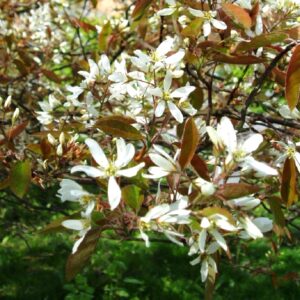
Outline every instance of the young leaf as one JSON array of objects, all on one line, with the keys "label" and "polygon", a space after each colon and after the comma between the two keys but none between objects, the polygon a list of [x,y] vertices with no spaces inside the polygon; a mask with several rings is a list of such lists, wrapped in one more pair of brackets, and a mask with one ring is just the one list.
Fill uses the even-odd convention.
[{"label": "young leaf", "polygon": [[101,118],[101,119],[97,121],[95,127],[100,129],[106,133],[109,134],[113,135],[115,137],[120,137],[133,140],[139,140],[143,139],[143,137],[139,130],[138,130],[122,118],[118,118],[115,116],[111,116],[113,117],[109,117]]},{"label": "young leaf", "polygon": [[240,42],[237,46],[236,51],[247,51],[255,49],[284,41],[288,36],[287,34],[280,32],[272,32],[274,33],[264,34],[254,37],[251,41],[247,42],[244,41]]},{"label": "young leaf", "polygon": [[196,151],[199,140],[199,135],[198,130],[194,121],[192,117],[190,117],[186,121],[182,137],[181,146],[181,151],[179,157],[179,163],[182,169],[184,169],[191,161]]},{"label": "young leaf", "polygon": [[292,110],[296,107],[300,99],[300,44],[295,47],[291,58],[288,67],[286,79],[285,94],[289,108]]},{"label": "young leaf", "polygon": [[66,280],[69,281],[73,279],[81,270],[89,260],[93,253],[96,247],[96,246],[101,234],[101,230],[100,227],[96,227],[89,230],[75,253],[70,255],[68,258],[66,266]]},{"label": "young leaf", "polygon": [[141,19],[147,11],[149,9],[150,5],[152,2],[152,0],[137,0],[136,3],[136,4],[131,16],[134,21],[137,21]]},{"label": "young leaf", "polygon": [[138,212],[143,202],[143,195],[140,194],[141,189],[135,185],[128,185],[122,188],[122,197],[126,204],[132,208],[135,212]]},{"label": "young leaf", "polygon": [[207,181],[211,181],[206,162],[196,154],[195,154],[192,159],[191,162],[192,167],[193,167],[200,177],[206,180]]},{"label": "young leaf", "polygon": [[287,158],[285,161],[283,169],[281,188],[281,194],[282,200],[287,206],[288,207],[298,200],[297,189],[296,191],[297,179],[297,174],[295,162],[293,158]]},{"label": "young leaf", "polygon": [[281,208],[281,202],[279,197],[271,197],[267,199],[270,206],[270,208],[274,217],[274,220],[275,224],[282,228],[285,226],[285,218],[283,212]]},{"label": "young leaf", "polygon": [[240,56],[234,55],[228,55],[220,53],[216,53],[212,55],[212,59],[216,62],[219,62],[231,64],[238,64],[247,65],[261,63],[265,62],[265,59],[258,57],[250,55],[248,56],[244,56],[238,55]]},{"label": "young leaf", "polygon": [[10,188],[13,193],[19,198],[23,198],[27,191],[29,187],[31,180],[31,163],[28,159],[24,161],[19,161],[12,166],[10,173]]},{"label": "young leaf", "polygon": [[222,4],[222,8],[225,13],[236,23],[240,25],[244,28],[246,29],[250,29],[252,25],[252,21],[250,16],[246,10],[242,8],[237,5],[229,3],[224,3],[226,4]]},{"label": "young leaf", "polygon": [[245,183],[228,183],[223,185],[218,189],[217,194],[228,200],[242,197],[255,193],[256,193],[261,189],[257,186],[252,185]]}]

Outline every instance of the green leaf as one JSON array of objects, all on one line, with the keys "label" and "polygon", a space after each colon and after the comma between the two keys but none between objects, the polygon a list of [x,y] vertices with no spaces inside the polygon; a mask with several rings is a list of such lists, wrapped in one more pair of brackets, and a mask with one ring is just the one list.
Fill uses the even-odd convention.
[{"label": "green leaf", "polygon": [[69,256],[67,261],[65,275],[66,273],[66,280],[69,281],[73,279],[81,270],[89,260],[95,250],[96,246],[101,234],[101,229],[100,227],[96,227],[89,230],[75,253]]},{"label": "green leaf", "polygon": [[10,176],[10,188],[13,193],[19,198],[23,198],[26,193],[28,190],[31,180],[31,163],[28,159],[24,161],[19,161],[16,163],[11,167]]},{"label": "green leaf", "polygon": [[300,44],[295,47],[291,58],[288,67],[286,79],[285,94],[289,108],[292,110],[296,107],[300,99]]},{"label": "green leaf", "polygon": [[111,36],[112,30],[111,25],[109,21],[102,27],[101,33],[100,31],[98,38],[98,42],[99,50],[103,52],[105,52],[107,50],[108,46],[108,41],[110,34]]},{"label": "green leaf", "polygon": [[257,186],[252,185],[245,183],[228,183],[219,187],[218,192],[217,190],[217,195],[219,195],[223,198],[227,199],[228,200],[243,197],[252,194],[256,193],[261,189]]},{"label": "green leaf", "polygon": [[297,189],[296,184],[297,186],[297,174],[295,162],[293,158],[287,158],[285,161],[283,169],[281,188],[281,195],[283,203],[285,203],[288,207],[298,200]]},{"label": "green leaf", "polygon": [[194,155],[198,145],[199,139],[199,135],[197,127],[192,117],[190,117],[186,121],[182,137],[181,146],[181,151],[179,157],[179,163],[182,169],[184,169],[191,161]]},{"label": "green leaf", "polygon": [[272,44],[281,42],[285,40],[288,36],[287,34],[280,32],[278,33],[274,32],[276,33],[263,34],[255,37],[250,41],[249,42],[243,41],[237,45],[236,51],[247,51],[260,48],[260,47],[264,47]]},{"label": "green leaf", "polygon": [[119,118],[115,116],[111,116],[113,117],[105,117],[98,120],[95,126],[95,127],[100,129],[105,132],[105,133],[110,134],[115,137],[120,137],[132,140],[139,140],[143,139],[143,137],[139,130],[138,130],[134,127],[128,123],[129,122],[123,119],[125,118]]},{"label": "green leaf", "polygon": [[283,212],[281,208],[281,203],[280,198],[276,197],[271,197],[267,200],[270,206],[270,208],[274,217],[274,220],[275,224],[282,228],[285,226],[285,218]]},{"label": "green leaf", "polygon": [[144,199],[143,195],[140,194],[141,189],[135,185],[128,185],[122,188],[122,197],[126,204],[132,208],[136,213],[138,212],[142,204]]}]

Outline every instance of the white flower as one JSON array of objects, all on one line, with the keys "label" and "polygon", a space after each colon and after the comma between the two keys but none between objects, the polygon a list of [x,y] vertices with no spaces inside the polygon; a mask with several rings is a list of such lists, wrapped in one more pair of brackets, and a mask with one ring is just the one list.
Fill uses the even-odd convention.
[{"label": "white flower", "polygon": [[215,185],[211,182],[207,181],[200,177],[198,177],[198,178],[194,180],[194,183],[201,189],[201,193],[205,196],[209,196],[214,194],[216,190],[216,189]]},{"label": "white flower", "polygon": [[156,153],[150,153],[149,156],[152,161],[156,166],[149,167],[148,171],[149,171],[150,174],[143,174],[143,177],[147,178],[151,178],[154,179],[164,177],[172,173],[176,172],[180,172],[180,167],[178,163],[176,161],[176,154],[174,159],[162,149],[162,147],[155,145],[153,145],[154,149],[155,149]]},{"label": "white flower", "polygon": [[242,219],[240,219],[240,227],[246,230],[240,233],[240,237],[244,239],[247,239],[251,238],[255,239],[263,237],[263,233],[272,230],[273,226],[272,220],[269,219],[264,217],[256,218],[252,221],[249,217],[245,217]]},{"label": "white flower", "polygon": [[224,238],[219,232],[216,228],[219,228],[223,230],[233,232],[231,231],[235,231],[239,230],[233,225],[229,222],[228,218],[223,215],[219,214],[214,214],[207,217],[203,217],[201,221],[200,226],[202,229],[199,234],[198,239],[198,244],[200,252],[203,253],[205,252],[207,236],[209,234],[213,236],[215,240],[224,251],[228,251],[228,247]]},{"label": "white flower", "polygon": [[91,229],[91,219],[83,214],[82,215],[83,219],[78,219],[80,220],[74,219],[66,220],[61,223],[65,228],[73,230],[78,231],[78,235],[81,237],[74,243],[73,247],[72,252],[73,255],[78,249],[78,248],[83,240],[88,231]]},{"label": "white flower", "polygon": [[299,146],[300,146],[300,143],[298,143],[294,144],[292,141],[288,141],[287,144],[286,144],[282,142],[276,142],[279,144],[283,147],[284,151],[285,152],[281,154],[276,161],[276,163],[280,163],[284,161],[286,158],[290,158],[294,159],[296,167],[299,173],[300,173],[300,153],[298,152],[297,151],[296,147]]},{"label": "white flower", "polygon": [[148,235],[144,231],[144,229],[157,231],[159,232],[163,232],[168,239],[177,244],[182,246],[182,243],[175,238],[182,237],[184,236],[178,233],[172,226],[178,224],[189,224],[190,222],[189,216],[191,211],[186,209],[188,206],[188,197],[178,194],[176,194],[177,199],[174,203],[170,204],[164,204],[158,205],[150,209],[145,216],[140,218],[140,224],[139,224],[141,236],[144,240],[148,248],[150,244]]},{"label": "white flower", "polygon": [[249,136],[246,140],[238,141],[237,138],[236,132],[229,118],[223,116],[222,118],[216,132],[211,126],[207,126],[207,131],[214,145],[220,149],[224,147],[226,148],[228,154],[226,160],[227,165],[232,162],[236,163],[241,164],[244,169],[250,168],[255,170],[261,174],[265,175],[274,176],[279,175],[276,169],[272,168],[266,164],[258,161],[254,159],[251,155],[254,151],[258,149],[263,140],[263,136],[260,134],[253,134]]},{"label": "white flower", "polygon": [[172,91],[170,90],[172,82],[172,74],[169,72],[167,72],[163,84],[163,89],[159,88],[155,88],[148,90],[152,95],[159,98],[155,111],[155,117],[161,117],[165,111],[166,105],[173,116],[179,123],[183,123],[183,116],[181,112],[177,106],[173,102],[175,98],[185,98],[189,96],[189,94],[195,90],[195,87],[191,86],[186,86],[178,88]]},{"label": "white flower", "polygon": [[176,0],[166,0],[164,1],[168,4],[168,8],[165,8],[158,11],[157,14],[160,16],[169,16],[175,13],[181,6],[180,4],[178,5],[177,6]]},{"label": "white flower", "polygon": [[222,21],[215,19],[217,12],[215,11],[205,11],[197,10],[192,8],[188,8],[189,11],[193,16],[202,18],[204,19],[203,28],[203,33],[205,37],[209,36],[209,35],[211,32],[211,26],[215,27],[217,29],[223,30],[227,29],[227,24]]},{"label": "white flower", "polygon": [[250,210],[254,208],[260,204],[261,203],[260,199],[256,198],[252,196],[244,196],[246,197],[242,197],[226,201],[226,204],[239,207],[243,209],[244,210]]},{"label": "white flower", "polygon": [[209,273],[214,277],[217,272],[218,272],[216,263],[212,257],[210,256],[205,256],[203,260],[201,261],[201,256],[198,256],[197,258],[190,262],[190,264],[194,266],[195,265],[201,263],[201,264],[201,270],[200,268],[201,278],[202,282],[205,282],[207,278]]},{"label": "white flower", "polygon": [[182,49],[180,49],[175,53],[167,57],[166,54],[173,50],[175,42],[173,38],[168,38],[160,44],[155,51],[153,51],[149,56],[140,50],[135,50],[134,52],[135,56],[132,56],[131,59],[132,64],[134,65],[142,71],[146,73],[150,71],[158,71],[163,68],[171,71],[175,68],[175,73],[180,73],[175,77],[179,77],[183,74],[177,70],[180,62],[185,55],[185,51]]},{"label": "white flower", "polygon": [[60,188],[58,191],[58,196],[60,197],[62,202],[69,201],[75,202],[79,202],[85,209],[85,210],[84,214],[87,216],[91,214],[95,206],[95,196],[92,194],[84,190],[79,184],[72,180],[68,179],[63,179],[60,184]]},{"label": "white flower", "polygon": [[131,168],[123,169],[133,159],[135,152],[134,146],[131,144],[126,145],[124,140],[121,138],[117,139],[116,143],[117,147],[117,156],[116,160],[108,160],[102,149],[96,141],[92,139],[88,138],[85,142],[87,146],[88,146],[92,156],[98,165],[97,167],[82,165],[75,166],[71,169],[71,173],[80,171],[85,173],[89,176],[95,178],[108,178],[108,200],[112,211],[119,205],[121,198],[121,190],[116,180],[116,177],[124,176],[127,177],[132,177],[136,175],[139,170],[143,168],[145,164],[141,163]]},{"label": "white flower", "polygon": [[79,71],[78,74],[79,74],[85,78],[84,82],[88,85],[90,85],[94,84],[97,79],[98,78],[100,74],[99,67],[96,62],[91,59],[88,59],[89,66],[90,68],[90,72],[84,71]]}]

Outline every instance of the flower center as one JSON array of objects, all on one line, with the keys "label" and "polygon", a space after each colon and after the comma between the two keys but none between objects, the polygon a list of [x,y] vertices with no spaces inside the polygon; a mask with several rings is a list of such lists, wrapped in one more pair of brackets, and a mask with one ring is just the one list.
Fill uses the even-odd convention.
[{"label": "flower center", "polygon": [[245,158],[246,154],[246,152],[245,151],[240,149],[240,150],[235,151],[233,154],[233,158],[236,162],[240,162],[241,161]]},{"label": "flower center", "polygon": [[81,202],[83,205],[87,205],[92,201],[94,197],[91,195],[83,195],[80,200],[81,200]]},{"label": "flower center", "polygon": [[288,158],[293,158],[295,155],[296,151],[294,147],[289,146],[286,151]]},{"label": "flower center", "polygon": [[115,165],[111,162],[110,162],[108,167],[107,167],[105,171],[107,176],[109,177],[111,176],[115,176],[115,175],[117,171],[117,169]]},{"label": "flower center", "polygon": [[171,100],[171,97],[169,92],[164,92],[163,94],[163,98],[166,102],[167,101]]}]

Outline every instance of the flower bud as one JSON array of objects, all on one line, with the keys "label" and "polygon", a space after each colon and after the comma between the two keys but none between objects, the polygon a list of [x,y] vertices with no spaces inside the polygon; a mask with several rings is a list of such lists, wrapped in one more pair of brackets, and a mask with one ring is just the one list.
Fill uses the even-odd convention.
[{"label": "flower bud", "polygon": [[16,108],[13,114],[12,119],[12,123],[13,125],[18,118],[20,113],[20,112],[19,108]]},{"label": "flower bud", "polygon": [[56,145],[57,143],[56,139],[54,138],[52,134],[49,133],[47,136],[48,140],[51,145]]},{"label": "flower bud", "polygon": [[62,146],[65,142],[65,136],[64,132],[61,132],[60,136],[59,137],[59,141],[61,145],[62,143]]},{"label": "flower bud", "polygon": [[12,97],[10,96],[9,95],[4,104],[4,108],[9,108],[12,102]]},{"label": "flower bud", "polygon": [[56,154],[59,156],[62,156],[63,154],[63,148],[62,144],[59,144],[57,148]]}]

